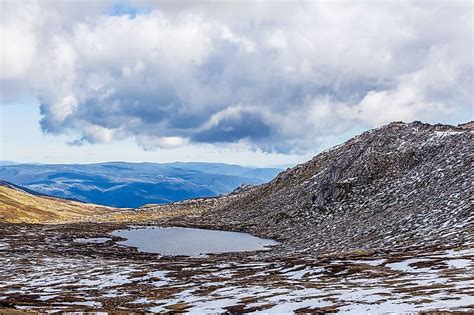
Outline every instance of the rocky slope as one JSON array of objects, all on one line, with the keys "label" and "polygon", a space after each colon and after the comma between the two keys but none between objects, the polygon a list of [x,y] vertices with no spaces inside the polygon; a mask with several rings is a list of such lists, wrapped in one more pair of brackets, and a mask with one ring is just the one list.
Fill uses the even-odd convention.
[{"label": "rocky slope", "polygon": [[471,123],[457,126],[423,124],[419,122],[408,123],[396,122],[364,133],[339,146],[315,156],[312,160],[283,172],[269,183],[250,189],[203,216],[201,222],[218,222],[222,226],[235,226],[258,235],[283,240],[297,250],[313,252],[340,251],[358,249],[362,250],[401,246],[429,246],[473,242],[474,228],[474,214],[473,209],[474,187],[473,182],[474,134]]},{"label": "rocky slope", "polygon": [[105,207],[68,200],[35,194],[18,186],[2,181],[0,183],[0,222],[17,223],[46,223],[69,222],[89,220],[91,216],[114,212],[114,208]]},{"label": "rocky slope", "polygon": [[[311,160],[281,173],[269,183],[258,186],[243,186],[230,194],[214,198],[201,198],[163,205],[149,205],[133,210],[110,211],[100,207],[51,198],[45,198],[2,187],[0,198],[0,221],[15,222],[52,222],[67,221],[72,218],[77,221],[143,224],[174,225],[244,231],[260,236],[281,240],[285,246],[282,252],[305,252],[311,255],[330,252],[389,250],[407,247],[474,246],[474,188],[473,181],[474,137],[473,122],[457,126],[423,124],[419,122],[407,123],[396,122],[364,133],[316,156]],[[43,204],[35,216],[31,215],[32,204]],[[42,213],[51,209],[49,203],[54,203],[53,212]],[[26,214],[17,212],[27,209]]]}]

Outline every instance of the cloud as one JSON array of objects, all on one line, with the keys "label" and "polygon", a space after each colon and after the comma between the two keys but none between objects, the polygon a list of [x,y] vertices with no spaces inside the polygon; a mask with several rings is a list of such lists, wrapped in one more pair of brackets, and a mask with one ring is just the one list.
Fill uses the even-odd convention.
[{"label": "cloud", "polygon": [[183,138],[179,137],[159,137],[153,136],[139,135],[136,140],[140,147],[146,151],[153,151],[159,149],[171,149],[181,147],[188,144],[188,139]]},{"label": "cloud", "polygon": [[262,117],[258,113],[242,110],[235,110],[235,108],[228,108],[227,110],[218,113],[212,116],[210,121],[204,129],[199,131],[193,135],[192,139],[197,142],[211,143],[222,142],[236,142],[245,139],[250,139],[253,141],[258,141],[267,138],[271,135],[271,127],[264,122]]},{"label": "cloud", "polygon": [[420,120],[450,122],[472,113],[473,83],[472,36],[472,2],[395,2],[363,3],[341,2],[257,3],[249,5],[178,3],[146,1],[122,4],[104,1],[97,4],[69,2],[3,1],[0,28],[1,49],[0,100],[7,101],[28,93],[39,99],[42,116],[41,124],[43,131],[56,134],[73,132],[79,134],[76,143],[110,142],[116,139],[133,138],[143,149],[169,148],[197,143],[220,145],[224,143],[242,143],[257,150],[287,152],[313,151],[323,137],[337,135],[356,127],[370,127],[396,120]]}]

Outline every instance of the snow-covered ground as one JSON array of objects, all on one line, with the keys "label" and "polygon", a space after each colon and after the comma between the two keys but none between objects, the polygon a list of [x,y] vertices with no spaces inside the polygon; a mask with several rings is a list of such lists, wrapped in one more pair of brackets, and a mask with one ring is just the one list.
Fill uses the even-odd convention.
[{"label": "snow-covered ground", "polygon": [[248,257],[244,259],[211,257],[209,261],[202,259],[176,258],[171,260],[153,259],[142,260],[128,257],[92,257],[54,253],[14,251],[3,252],[0,259],[0,299],[22,309],[57,310],[85,310],[138,309],[156,312],[183,310],[198,314],[231,311],[251,311],[267,313],[291,313],[295,311],[336,311],[354,314],[397,312],[414,312],[433,309],[446,310],[472,310],[474,283],[474,248],[458,250],[440,250],[415,256],[404,256],[349,259],[269,260]]}]

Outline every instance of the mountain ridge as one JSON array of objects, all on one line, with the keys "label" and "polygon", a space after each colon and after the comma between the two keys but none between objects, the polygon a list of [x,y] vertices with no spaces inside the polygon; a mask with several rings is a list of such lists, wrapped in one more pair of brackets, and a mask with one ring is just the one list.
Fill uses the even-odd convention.
[{"label": "mountain ridge", "polygon": [[116,207],[137,207],[150,203],[168,203],[191,198],[216,196],[230,192],[242,184],[260,184],[273,178],[280,170],[272,168],[248,168],[235,165],[228,165],[221,163],[170,163],[164,164],[148,163],[107,162],[91,164],[27,164],[0,166],[0,178],[24,187],[47,195]]},{"label": "mountain ridge", "polygon": [[[225,208],[226,220],[255,223],[249,230],[268,237],[277,236],[295,243],[301,241],[314,249],[345,249],[344,241],[359,247],[381,247],[390,240],[403,244],[416,243],[409,238],[422,242],[423,232],[436,234],[441,240],[442,224],[453,229],[456,222],[467,225],[473,220],[472,199],[474,195],[472,167],[474,154],[474,134],[471,123],[465,126],[433,125],[416,122],[411,123],[395,122],[376,129],[370,130],[316,156],[309,161],[281,173],[272,181],[252,189],[242,198],[235,200]],[[298,230],[312,232],[303,237],[291,238]],[[317,245],[314,240],[302,241],[304,237],[320,239]],[[278,223],[287,220],[287,225]],[[461,228],[458,237],[462,238]],[[405,218],[413,215],[413,219]]]},{"label": "mountain ridge", "polygon": [[[317,155],[308,161],[282,172],[268,183],[248,188],[212,201],[196,200],[162,206],[149,205],[141,209],[146,215],[148,221],[158,224],[222,229],[248,232],[258,236],[276,239],[283,242],[291,252],[303,252],[312,254],[356,250],[368,251],[421,246],[429,247],[474,244],[474,175],[472,169],[474,157],[474,132],[472,122],[456,126],[436,124],[394,122],[368,131]],[[153,216],[156,213],[172,213],[193,207],[198,210],[188,217],[175,217],[170,214],[166,220]],[[124,216],[124,221],[134,218]]]},{"label": "mountain ridge", "polygon": [[[94,216],[93,222],[195,227],[248,232],[258,236],[275,239],[282,242],[281,254],[298,253],[315,254],[351,251],[384,251],[410,247],[435,247],[474,246],[474,175],[472,169],[474,158],[474,131],[472,122],[458,126],[395,122],[390,124],[368,131],[317,155],[310,160],[282,172],[271,181],[257,186],[245,185],[228,194],[211,198],[195,198],[167,204],[148,204],[136,209],[125,209]],[[88,223],[91,218],[82,218]]]}]

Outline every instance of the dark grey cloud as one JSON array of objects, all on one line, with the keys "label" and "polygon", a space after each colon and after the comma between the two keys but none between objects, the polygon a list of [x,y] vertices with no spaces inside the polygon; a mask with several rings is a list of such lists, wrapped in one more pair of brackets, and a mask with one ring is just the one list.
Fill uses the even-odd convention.
[{"label": "dark grey cloud", "polygon": [[245,139],[250,139],[253,141],[258,142],[266,138],[270,137],[272,133],[272,129],[263,121],[261,116],[255,113],[243,111],[245,112],[240,112],[235,115],[227,116],[217,121],[215,125],[210,126],[210,127],[198,132],[192,136],[192,140],[198,142],[212,143],[221,142],[236,142]]}]

